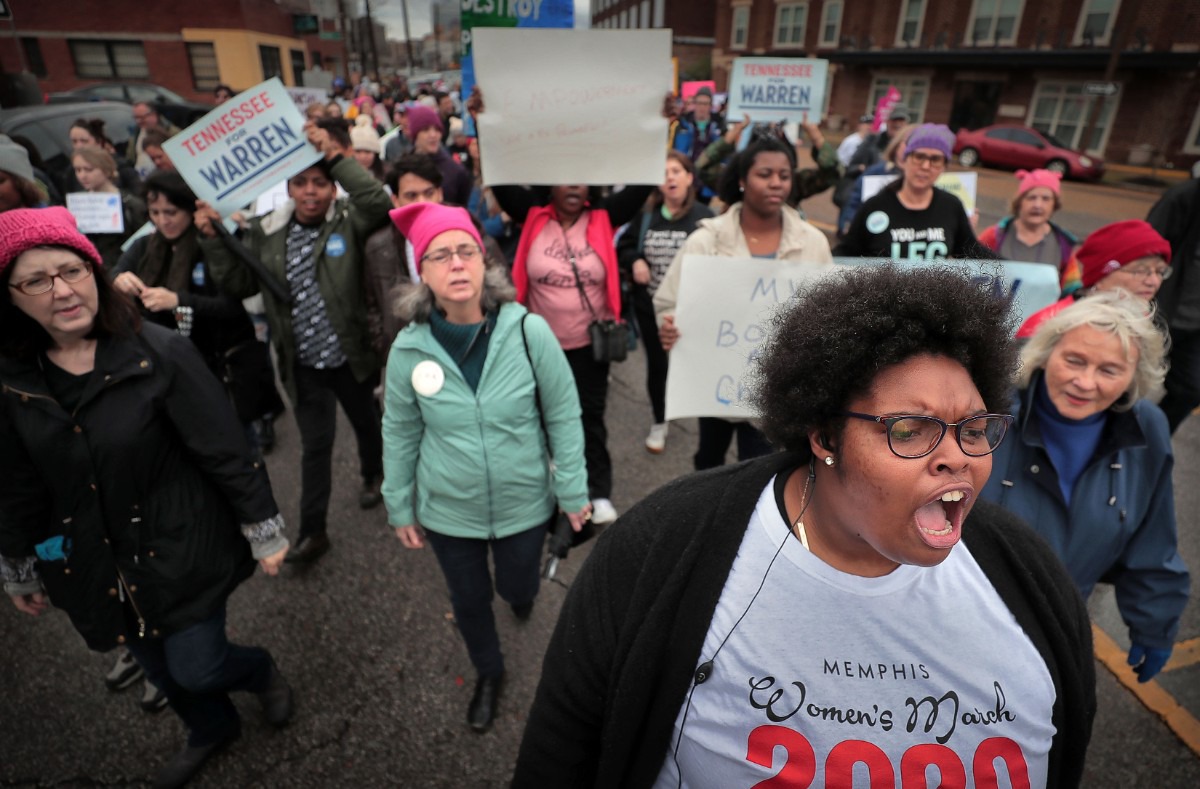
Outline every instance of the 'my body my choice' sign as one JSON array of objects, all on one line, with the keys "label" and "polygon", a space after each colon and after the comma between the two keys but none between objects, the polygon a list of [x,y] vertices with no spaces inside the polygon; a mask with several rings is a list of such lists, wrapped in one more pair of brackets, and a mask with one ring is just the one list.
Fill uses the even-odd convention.
[{"label": "'my body my choice' sign", "polygon": [[276,184],[303,170],[321,158],[321,153],[308,143],[303,128],[304,120],[279,78],[273,78],[234,97],[164,143],[163,148],[196,195],[212,205],[223,215],[236,211]]}]

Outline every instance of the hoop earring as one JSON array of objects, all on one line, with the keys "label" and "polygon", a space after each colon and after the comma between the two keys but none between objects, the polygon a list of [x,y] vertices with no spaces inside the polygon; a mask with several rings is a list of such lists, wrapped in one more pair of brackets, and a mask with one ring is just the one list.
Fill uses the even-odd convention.
[{"label": "hoop earring", "polygon": [[835,465],[835,458],[832,455],[825,457],[824,462],[827,467],[831,467]]}]

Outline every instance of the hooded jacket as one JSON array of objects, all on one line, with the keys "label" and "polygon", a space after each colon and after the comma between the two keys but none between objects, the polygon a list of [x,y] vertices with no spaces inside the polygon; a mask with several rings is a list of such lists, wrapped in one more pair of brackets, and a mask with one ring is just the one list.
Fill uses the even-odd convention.
[{"label": "hooded jacket", "polygon": [[[476,391],[472,391],[455,362],[424,321],[411,323],[397,336],[388,360],[383,431],[385,479],[382,490],[392,527],[418,524],[440,534],[464,538],[493,539],[506,537],[545,523],[557,506],[567,512],[578,512],[588,501],[580,405],[573,377],[561,347],[545,320],[512,302],[500,308]],[[440,368],[445,378],[440,387],[413,386],[416,368]],[[534,389],[546,424],[543,429]]]},{"label": "hooded jacket", "polygon": [[125,597],[146,638],[164,636],[210,618],[255,565],[241,524],[260,524],[279,514],[264,468],[251,461],[243,433],[220,385],[189,340],[155,324],[145,324],[136,336],[101,338],[96,349],[95,366],[77,409],[69,413],[53,398],[39,359],[0,360],[0,547],[7,573],[35,554],[35,547],[59,536],[71,540],[63,558],[37,559],[34,567],[53,604],[66,612],[91,649],[104,651],[140,635],[126,617]]},{"label": "hooded jacket", "polygon": [[993,455],[993,472],[981,495],[1023,519],[1051,544],[1085,598],[1100,580],[1114,584],[1117,604],[1133,641],[1155,649],[1172,647],[1190,591],[1190,575],[1178,551],[1172,478],[1173,456],[1170,433],[1163,413],[1148,400],[1139,400],[1129,412],[1111,412],[1097,451],[1076,482],[1069,506],[1064,500],[1053,464],[1046,450],[1032,402],[1041,376],[1039,372],[1014,403],[1015,427]]},{"label": "hooded jacket", "polygon": [[[356,380],[363,382],[379,370],[379,362],[372,348],[364,299],[362,249],[369,234],[386,223],[392,203],[381,185],[352,158],[343,158],[331,167],[334,179],[344,187],[350,197],[332,201],[315,246],[317,284],[325,303],[327,314]],[[290,305],[278,300],[268,289],[262,288],[255,274],[235,258],[219,239],[202,239],[201,246],[218,285],[225,293],[239,300],[253,296],[261,290],[277,356],[279,376],[294,403],[297,396],[294,379],[295,341]],[[252,219],[241,240],[285,288],[287,229],[295,208],[291,199],[270,214]]]}]

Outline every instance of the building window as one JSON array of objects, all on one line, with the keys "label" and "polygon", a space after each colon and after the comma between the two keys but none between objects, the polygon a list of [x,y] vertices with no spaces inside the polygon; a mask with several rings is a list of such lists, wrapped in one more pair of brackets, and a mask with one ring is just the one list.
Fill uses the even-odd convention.
[{"label": "building window", "polygon": [[651,5],[650,0],[644,0],[641,4],[641,13],[642,27],[649,28],[656,26],[652,23],[651,14]]},{"label": "building window", "polygon": [[24,54],[25,61],[30,72],[40,78],[44,78],[48,75],[38,39],[30,37],[21,37],[21,43]]},{"label": "building window", "polygon": [[1108,46],[1120,0],[1085,0],[1079,18],[1075,39],[1075,44],[1087,44],[1099,46]]},{"label": "building window", "polygon": [[918,43],[922,30],[924,7],[924,0],[903,0],[901,7],[901,12],[897,28],[896,45],[910,44],[914,45]]},{"label": "building window", "polygon": [[819,46],[837,46],[840,38],[840,28],[842,12],[842,2],[827,1],[822,10],[821,32]]},{"label": "building window", "polygon": [[779,5],[777,9],[775,32],[775,46],[780,47],[801,47],[804,43],[805,26],[807,15],[807,3],[789,3]]},{"label": "building window", "polygon": [[620,11],[620,17],[619,28],[625,29],[629,27],[628,22],[628,9]]},{"label": "building window", "polygon": [[1023,7],[1023,0],[975,0],[972,11],[971,21],[968,26],[968,38],[970,43],[979,45],[998,44],[1011,44],[1015,42],[1019,21]]},{"label": "building window", "polygon": [[210,43],[187,43],[186,48],[191,68],[194,88],[199,91],[211,91],[220,83],[219,72],[214,45]]},{"label": "building window", "polygon": [[879,101],[887,92],[889,87],[895,86],[900,94],[900,102],[904,103],[910,110],[910,123],[918,124],[923,122],[924,108],[929,91],[929,79],[924,77],[890,76],[875,76],[866,109],[867,114],[873,113]]},{"label": "building window", "polygon": [[736,49],[745,49],[747,41],[750,11],[749,6],[738,6],[733,8],[731,38],[731,48]]},{"label": "building window", "polygon": [[277,76],[282,77],[282,71],[280,49],[276,47],[260,45],[259,50],[263,79],[266,80]]},{"label": "building window", "polygon": [[290,54],[293,78],[296,86],[303,87],[303,73],[306,68],[306,61],[305,52],[302,50],[291,49]]},{"label": "building window", "polygon": [[68,44],[75,64],[76,77],[91,79],[109,79],[113,78],[146,79],[150,76],[143,46],[140,42],[82,40],[70,40]]},{"label": "building window", "polygon": [[629,9],[630,17],[630,28],[636,28],[640,27],[639,22],[639,8],[636,4]]},{"label": "building window", "polygon": [[662,28],[664,25],[664,0],[654,0],[654,28]]},{"label": "building window", "polygon": [[1183,148],[1184,153],[1195,154],[1200,154],[1200,105],[1198,105],[1197,110],[1195,114]]},{"label": "building window", "polygon": [[[1047,135],[1055,137],[1064,147],[1098,153],[1104,149],[1120,94],[1107,98],[1087,96],[1083,93],[1084,83],[1040,82],[1035,91],[1027,124]],[[1090,139],[1085,141],[1082,136],[1095,100],[1104,102]]]}]

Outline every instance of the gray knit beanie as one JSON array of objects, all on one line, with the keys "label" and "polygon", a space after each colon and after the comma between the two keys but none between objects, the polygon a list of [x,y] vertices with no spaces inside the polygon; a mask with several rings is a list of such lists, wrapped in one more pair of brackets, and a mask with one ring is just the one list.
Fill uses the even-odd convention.
[{"label": "gray knit beanie", "polygon": [[34,181],[33,171],[27,150],[7,136],[0,134],[0,170],[19,176],[28,181]]}]

